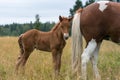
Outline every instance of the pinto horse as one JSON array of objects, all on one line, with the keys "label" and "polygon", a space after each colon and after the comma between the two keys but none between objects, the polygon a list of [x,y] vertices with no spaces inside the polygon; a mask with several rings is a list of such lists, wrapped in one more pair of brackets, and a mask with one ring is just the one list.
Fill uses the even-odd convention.
[{"label": "pinto horse", "polygon": [[34,29],[28,31],[21,35],[18,40],[19,45],[20,49],[20,56],[18,58],[16,66],[16,70],[18,73],[18,69],[20,65],[24,70],[24,67],[26,63],[28,58],[35,48],[36,49],[44,51],[52,52],[53,61],[55,73],[55,75],[58,75],[60,71],[61,63],[61,58],[63,50],[64,46],[65,48],[66,41],[64,40],[67,40],[69,36],[70,23],[72,19],[73,18],[68,18],[59,16],[59,23],[58,23],[48,32],[44,32]]},{"label": "pinto horse", "polygon": [[[95,80],[101,80],[101,77],[98,70],[97,65],[98,54],[100,47],[101,44],[103,40],[110,40],[118,44],[120,44],[120,3],[107,1],[100,1],[98,2],[93,3],[86,7],[82,9],[78,9],[75,14],[73,19],[72,30],[72,50],[73,48],[72,55],[72,67],[73,71],[77,70],[79,68],[76,66],[80,64],[80,61],[77,60],[81,60],[81,72],[82,78],[83,80],[87,80],[87,69],[86,71],[88,61],[92,60],[91,61],[93,66],[93,71],[95,76]],[[82,35],[83,35],[87,44],[86,43],[86,48],[85,48],[82,53]],[[82,57],[81,58],[81,59],[78,58]]]}]

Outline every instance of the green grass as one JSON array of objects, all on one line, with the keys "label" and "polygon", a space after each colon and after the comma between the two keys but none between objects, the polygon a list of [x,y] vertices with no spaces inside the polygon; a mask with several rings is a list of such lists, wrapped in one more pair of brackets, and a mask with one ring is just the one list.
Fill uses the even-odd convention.
[{"label": "green grass", "polygon": [[[18,37],[0,37],[0,80],[53,80],[53,71],[52,58],[51,53],[40,51],[35,50],[31,55],[28,60],[27,64],[26,65],[26,70],[24,75],[22,74],[15,75],[14,72],[16,61],[17,58],[19,54],[19,48],[17,42]],[[120,80],[120,46],[116,44],[106,41],[104,41],[101,47],[99,55],[98,66],[102,79],[103,80]],[[70,38],[67,42],[67,44],[63,51],[62,60],[61,72],[61,76],[59,76],[58,80],[77,80],[73,78],[71,74],[71,40]],[[87,80],[93,80],[92,69],[92,67],[90,63],[89,62],[88,71],[88,75],[89,79]]]}]

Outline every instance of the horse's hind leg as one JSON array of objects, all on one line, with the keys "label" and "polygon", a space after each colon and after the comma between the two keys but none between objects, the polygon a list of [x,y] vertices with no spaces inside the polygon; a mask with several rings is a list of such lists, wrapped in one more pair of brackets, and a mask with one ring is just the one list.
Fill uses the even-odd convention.
[{"label": "horse's hind leg", "polygon": [[86,70],[88,61],[90,60],[91,56],[95,50],[97,45],[96,41],[93,39],[88,43],[88,44],[86,48],[83,52],[81,56],[81,60],[82,58],[81,63],[82,63],[81,66],[82,79],[85,80],[87,80],[87,71]]},{"label": "horse's hind leg", "polygon": [[91,61],[93,66],[93,70],[95,78],[95,80],[101,80],[101,77],[98,70],[97,66],[98,54],[100,46],[101,43],[99,43],[96,48],[94,52],[93,51],[93,56],[91,57]]}]

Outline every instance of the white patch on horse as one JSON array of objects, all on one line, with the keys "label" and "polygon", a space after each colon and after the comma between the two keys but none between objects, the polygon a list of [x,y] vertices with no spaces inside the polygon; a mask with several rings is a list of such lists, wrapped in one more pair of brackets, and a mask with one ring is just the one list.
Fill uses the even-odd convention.
[{"label": "white patch on horse", "polygon": [[82,64],[81,68],[82,74],[82,78],[85,80],[87,80],[87,73],[86,72],[87,64],[93,54],[93,53],[95,50],[97,46],[97,41],[96,43],[95,39],[91,39],[91,41],[89,41],[89,42],[85,50],[84,50],[82,55],[81,56],[82,62],[81,60]]},{"label": "white patch on horse", "polygon": [[97,45],[96,41],[94,40],[96,39],[92,39],[88,44],[82,55],[82,58],[85,58],[81,61],[85,62],[88,62],[91,56]]},{"label": "white patch on horse", "polygon": [[96,3],[100,4],[99,5],[99,10],[103,12],[107,7],[108,5],[105,4],[110,2],[108,1],[100,1]]}]

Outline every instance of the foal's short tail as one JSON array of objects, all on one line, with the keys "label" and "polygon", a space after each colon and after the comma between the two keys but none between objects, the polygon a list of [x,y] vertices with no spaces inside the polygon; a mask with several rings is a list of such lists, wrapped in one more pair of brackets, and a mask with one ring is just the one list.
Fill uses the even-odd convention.
[{"label": "foal's short tail", "polygon": [[77,73],[76,72],[80,73],[80,69],[81,55],[83,50],[82,43],[82,34],[80,28],[80,17],[82,10],[81,9],[77,11],[74,16],[72,24],[72,69],[73,73]]},{"label": "foal's short tail", "polygon": [[22,39],[23,35],[22,33],[19,37],[18,42],[20,50],[20,54],[23,54],[24,51],[23,46]]}]

